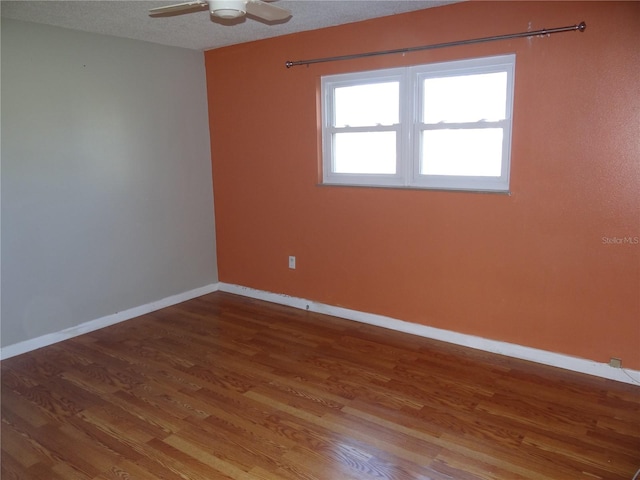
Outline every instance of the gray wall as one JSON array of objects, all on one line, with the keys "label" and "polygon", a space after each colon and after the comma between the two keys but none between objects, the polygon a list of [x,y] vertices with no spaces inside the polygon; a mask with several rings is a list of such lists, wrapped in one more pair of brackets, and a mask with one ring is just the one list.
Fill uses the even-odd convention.
[{"label": "gray wall", "polygon": [[214,283],[217,275],[205,70],[202,52],[3,19],[1,34],[1,298],[2,346],[7,346]]}]

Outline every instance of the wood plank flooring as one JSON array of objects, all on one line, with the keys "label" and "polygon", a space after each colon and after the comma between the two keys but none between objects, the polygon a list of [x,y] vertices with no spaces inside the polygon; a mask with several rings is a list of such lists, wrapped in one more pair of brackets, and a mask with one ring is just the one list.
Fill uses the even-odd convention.
[{"label": "wood plank flooring", "polygon": [[640,465],[640,388],[454,346],[374,327],[218,292],[2,362],[1,479],[92,480],[155,479],[178,480],[239,479],[243,480],[482,479],[584,479],[631,480]]}]

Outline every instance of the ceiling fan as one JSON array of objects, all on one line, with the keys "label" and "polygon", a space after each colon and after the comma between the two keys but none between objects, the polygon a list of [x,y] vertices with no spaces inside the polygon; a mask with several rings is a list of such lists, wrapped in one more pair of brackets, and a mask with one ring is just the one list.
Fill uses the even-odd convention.
[{"label": "ceiling fan", "polygon": [[150,9],[149,16],[169,16],[195,12],[208,9],[211,15],[225,20],[237,19],[247,14],[269,22],[282,21],[291,17],[291,12],[286,9],[272,5],[261,0],[196,0],[188,2]]}]

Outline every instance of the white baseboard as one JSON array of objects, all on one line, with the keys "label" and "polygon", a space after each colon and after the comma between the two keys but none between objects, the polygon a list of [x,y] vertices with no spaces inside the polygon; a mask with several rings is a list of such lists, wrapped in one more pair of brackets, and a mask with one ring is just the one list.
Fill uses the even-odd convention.
[{"label": "white baseboard", "polygon": [[5,359],[62,341],[71,338],[134,318],[170,306],[219,290],[219,283],[214,283],[153,302],[109,315],[93,320],[81,324],[55,333],[48,334],[4,347],[0,349],[0,359]]},{"label": "white baseboard", "polygon": [[408,322],[384,316],[333,306],[295,297],[263,291],[241,286],[220,282],[219,287],[220,291],[231,293],[266,301],[373,325],[458,345],[529,361],[630,384],[640,385],[640,371],[611,367],[606,363],[600,363],[590,360],[509,343],[498,341]]},{"label": "white baseboard", "polygon": [[342,318],[471,348],[520,359],[631,384],[640,385],[640,371],[610,367],[607,363],[600,363],[590,360],[509,343],[498,341],[408,322],[384,316],[329,305],[301,298],[284,295],[221,282],[212,284],[175,295],[144,305],[86,322],[70,328],[0,348],[0,359],[5,359],[115,324],[216,291],[221,291]]}]

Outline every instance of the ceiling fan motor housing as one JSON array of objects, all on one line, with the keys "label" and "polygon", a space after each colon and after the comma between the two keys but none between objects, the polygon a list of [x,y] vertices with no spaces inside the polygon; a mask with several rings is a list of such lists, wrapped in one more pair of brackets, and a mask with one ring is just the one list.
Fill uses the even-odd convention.
[{"label": "ceiling fan motor housing", "polygon": [[246,1],[242,0],[209,0],[209,10],[212,15],[225,19],[231,19],[238,18],[246,14]]}]

